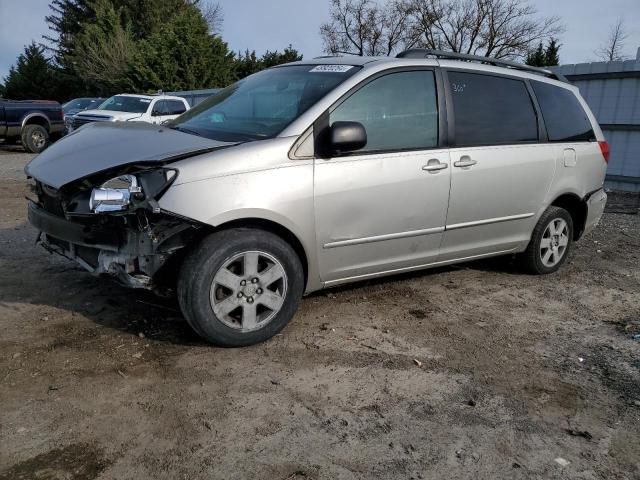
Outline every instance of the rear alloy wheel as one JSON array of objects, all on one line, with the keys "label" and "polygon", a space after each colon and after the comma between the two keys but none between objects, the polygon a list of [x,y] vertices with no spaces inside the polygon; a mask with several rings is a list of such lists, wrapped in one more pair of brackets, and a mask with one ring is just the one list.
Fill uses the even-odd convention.
[{"label": "rear alloy wheel", "polygon": [[247,346],[266,340],[280,331],[290,320],[297,309],[304,287],[304,273],[299,257],[290,245],[280,237],[270,232],[247,228],[235,228],[211,234],[192,250],[182,265],[178,285],[178,298],[185,317],[194,330],[207,341],[222,346]]},{"label": "rear alloy wheel", "polygon": [[538,274],[551,273],[557,271],[566,259],[572,246],[573,232],[573,224],[571,215],[563,208],[551,206],[542,215],[533,231],[532,236],[526,251],[519,255],[522,266],[531,273]]},{"label": "rear alloy wheel", "polygon": [[48,146],[49,140],[49,136],[47,131],[43,126],[35,124],[31,124],[24,127],[21,138],[23,147],[30,153],[40,153]]},{"label": "rear alloy wheel", "polygon": [[540,244],[540,257],[542,262],[546,267],[551,268],[558,264],[563,258],[569,242],[568,231],[568,226],[565,220],[561,218],[554,218],[547,226],[544,231]]}]

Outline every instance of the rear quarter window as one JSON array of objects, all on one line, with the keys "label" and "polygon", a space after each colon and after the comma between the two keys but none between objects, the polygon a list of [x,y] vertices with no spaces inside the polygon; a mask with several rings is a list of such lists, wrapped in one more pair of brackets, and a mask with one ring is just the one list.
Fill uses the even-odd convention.
[{"label": "rear quarter window", "polygon": [[499,76],[455,71],[447,71],[451,97],[453,102],[456,146],[499,145],[538,141],[538,131],[537,118],[531,98],[523,81]]},{"label": "rear quarter window", "polygon": [[171,115],[178,115],[183,113],[186,111],[186,107],[184,103],[182,101],[176,100],[169,100],[167,101],[168,107],[168,114]]},{"label": "rear quarter window", "polygon": [[531,83],[541,109],[547,132],[549,141],[556,142],[588,141],[596,139],[589,119],[581,104],[572,91],[543,82],[533,81]]}]

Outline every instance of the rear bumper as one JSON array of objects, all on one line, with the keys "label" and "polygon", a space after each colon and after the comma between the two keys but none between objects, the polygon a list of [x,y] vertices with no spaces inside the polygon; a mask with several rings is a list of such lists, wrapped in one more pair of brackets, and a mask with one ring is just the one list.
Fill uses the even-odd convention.
[{"label": "rear bumper", "polygon": [[599,222],[603,214],[607,199],[607,195],[604,189],[600,189],[588,196],[587,203],[588,210],[587,212],[587,216],[585,224],[584,234],[588,233],[595,228]]}]

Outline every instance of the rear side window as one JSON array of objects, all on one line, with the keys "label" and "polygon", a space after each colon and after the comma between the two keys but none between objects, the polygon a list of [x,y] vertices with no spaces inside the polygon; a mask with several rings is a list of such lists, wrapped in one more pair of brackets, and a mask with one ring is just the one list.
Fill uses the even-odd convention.
[{"label": "rear side window", "polygon": [[438,146],[438,132],[437,97],[433,71],[409,71],[389,74],[378,78],[363,86],[337,107],[330,115],[330,124],[339,121],[358,121],[364,126],[367,133],[367,145],[358,151],[365,152],[431,148]]},{"label": "rear side window", "polygon": [[176,115],[184,113],[186,110],[186,108],[183,102],[178,100],[167,100],[168,108],[168,114],[171,115]]},{"label": "rear side window", "polygon": [[152,114],[155,115],[166,115],[167,113],[167,102],[163,100],[158,100],[154,105]]},{"label": "rear side window", "polygon": [[595,138],[592,126],[582,106],[574,94],[570,90],[542,82],[532,81],[532,86],[541,109],[550,142],[588,141]]},{"label": "rear side window", "polygon": [[463,146],[509,144],[538,141],[537,117],[525,83],[521,80],[472,73],[449,71],[447,74],[453,103],[455,126],[455,146]]}]

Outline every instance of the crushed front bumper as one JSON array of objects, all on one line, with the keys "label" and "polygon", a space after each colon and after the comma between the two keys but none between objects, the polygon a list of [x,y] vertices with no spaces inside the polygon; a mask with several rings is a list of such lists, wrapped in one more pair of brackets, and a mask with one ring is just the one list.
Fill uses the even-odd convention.
[{"label": "crushed front bumper", "polygon": [[94,275],[108,274],[114,277],[123,285],[133,288],[155,289],[154,276],[173,254],[184,247],[192,236],[194,225],[187,222],[163,218],[152,226],[147,225],[146,228],[118,228],[97,224],[78,222],[53,214],[30,201],[28,208],[28,220],[39,232],[38,243],[50,252],[59,254],[77,262]]}]

